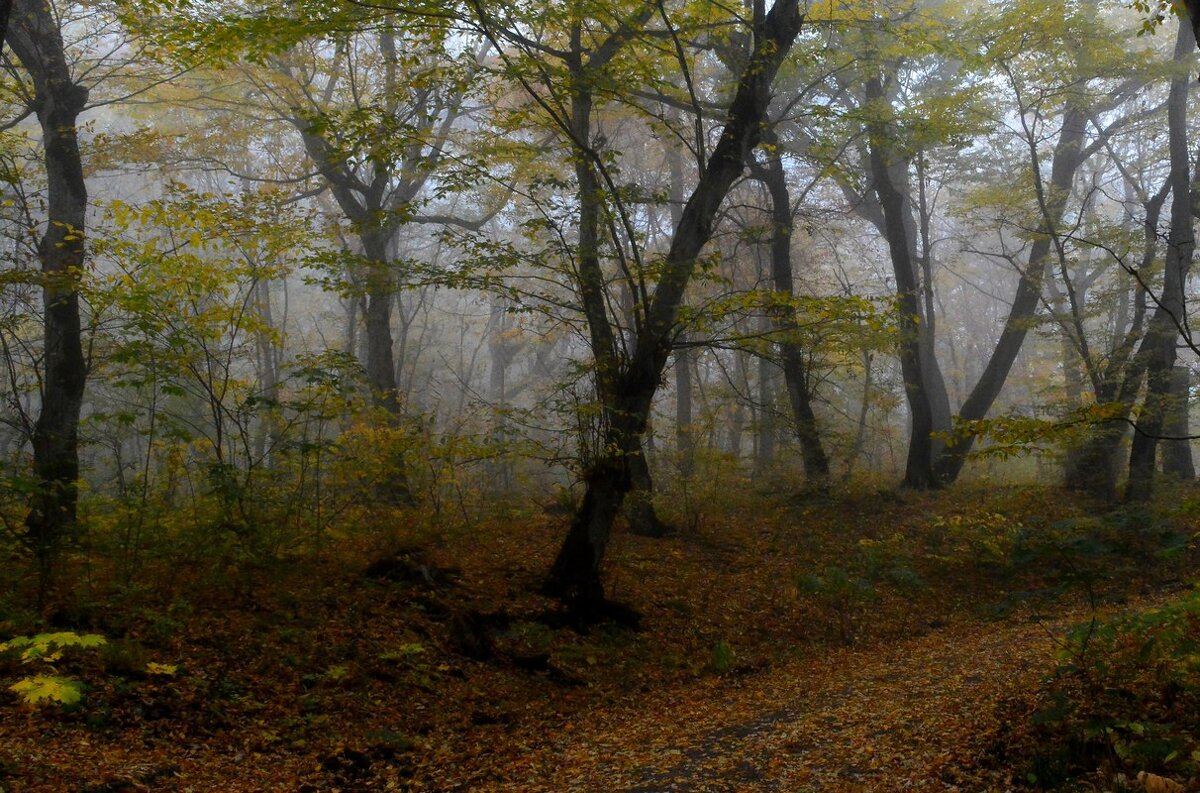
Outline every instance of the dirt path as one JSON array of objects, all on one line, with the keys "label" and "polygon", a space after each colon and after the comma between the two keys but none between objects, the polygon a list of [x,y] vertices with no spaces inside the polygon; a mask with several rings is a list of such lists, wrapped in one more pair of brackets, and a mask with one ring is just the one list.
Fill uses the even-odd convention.
[{"label": "dirt path", "polygon": [[735,679],[708,680],[681,691],[649,697],[637,706],[601,708],[581,715],[554,735],[512,735],[528,749],[513,760],[500,758],[463,788],[472,790],[619,791],[654,793],[669,791],[965,791],[1004,790],[1005,770],[982,769],[979,762],[997,725],[997,703],[1008,694],[1031,687],[1051,667],[1064,627],[1082,616],[1076,615],[1048,623],[1032,620],[947,628],[888,647],[838,650],[826,656]]}]

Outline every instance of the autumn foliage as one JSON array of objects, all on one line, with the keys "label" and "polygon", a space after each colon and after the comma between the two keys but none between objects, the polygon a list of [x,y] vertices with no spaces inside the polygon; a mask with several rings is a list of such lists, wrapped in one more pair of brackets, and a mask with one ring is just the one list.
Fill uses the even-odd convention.
[{"label": "autumn foliage", "polygon": [[[92,583],[61,598],[51,619],[63,630],[104,636],[103,647],[55,647],[54,676],[78,683],[79,701],[22,704],[18,688],[0,711],[3,782],[12,791],[53,791],[122,784],[163,790],[410,789],[558,790],[571,785],[708,784],[722,790],[788,780],[821,789],[895,790],[937,782],[984,790],[1090,774],[1135,776],[1139,769],[1186,781],[1194,742],[1194,599],[1172,606],[1156,593],[1193,571],[1191,493],[1180,491],[1180,508],[1142,513],[1141,538],[1128,543],[1129,518],[1091,519],[1092,505],[1045,491],[988,486],[937,497],[858,489],[821,498],[790,499],[725,480],[721,498],[692,505],[699,516],[675,538],[654,541],[619,533],[607,571],[615,595],[639,609],[641,630],[610,624],[580,630],[556,602],[538,595],[541,574],[556,545],[563,521],[536,505],[512,506],[472,521],[411,520],[386,510],[355,511],[323,543],[271,557],[235,556],[174,567],[154,557],[134,586],[121,579],[121,564],[94,549],[71,559]],[[30,676],[20,638],[0,658],[5,687]],[[0,620],[6,635],[29,635],[35,617],[10,599]],[[1116,618],[1149,594],[1158,612]],[[1071,755],[1053,778],[1046,759],[1060,748]],[[1082,563],[1064,566],[1066,547]]]}]

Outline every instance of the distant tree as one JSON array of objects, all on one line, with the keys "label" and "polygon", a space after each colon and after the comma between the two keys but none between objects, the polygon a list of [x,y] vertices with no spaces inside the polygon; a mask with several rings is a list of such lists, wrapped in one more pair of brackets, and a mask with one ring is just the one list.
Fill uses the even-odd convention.
[{"label": "distant tree", "polygon": [[780,296],[781,305],[772,312],[773,328],[780,334],[779,351],[785,386],[807,479],[810,484],[820,489],[828,485],[830,473],[828,456],[823,445],[810,397],[805,351],[795,337],[796,327],[795,312],[791,302],[795,296],[792,262],[792,248],[795,226],[794,214],[779,142],[773,130],[769,129],[765,137],[768,145],[764,165],[751,160],[751,169],[754,175],[767,188],[771,203],[770,263],[772,289]]}]

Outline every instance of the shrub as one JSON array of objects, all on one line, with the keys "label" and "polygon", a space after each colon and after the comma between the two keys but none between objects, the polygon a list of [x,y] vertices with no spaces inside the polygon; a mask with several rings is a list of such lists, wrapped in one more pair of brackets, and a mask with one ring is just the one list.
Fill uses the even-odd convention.
[{"label": "shrub", "polygon": [[1097,770],[1109,774],[1151,772],[1169,777],[1193,778],[1200,773],[1200,591],[1169,605],[1105,621],[1095,620],[1072,629],[1059,666],[1041,694],[1043,705],[1029,716],[1028,747],[1028,781],[1046,784]]},{"label": "shrub", "polygon": [[[97,634],[79,634],[72,632],[59,632],[16,637],[0,644],[0,655],[11,652],[17,654],[22,665],[37,664],[42,665],[44,673],[55,671],[55,665],[69,648],[93,649],[106,645],[106,638]],[[84,689],[83,683],[77,680],[52,674],[43,673],[24,677],[9,687],[25,704],[35,705],[51,701],[67,707],[81,702]]]}]

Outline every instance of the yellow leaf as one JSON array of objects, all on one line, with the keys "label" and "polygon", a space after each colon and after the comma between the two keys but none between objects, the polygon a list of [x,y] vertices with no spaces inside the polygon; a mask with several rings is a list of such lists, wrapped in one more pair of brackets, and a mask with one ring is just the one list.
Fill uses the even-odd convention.
[{"label": "yellow leaf", "polygon": [[67,706],[79,702],[82,697],[82,684],[77,681],[55,676],[39,676],[25,678],[10,686],[10,690],[19,695],[26,704],[37,705],[44,701],[49,702],[57,702]]},{"label": "yellow leaf", "polygon": [[1137,776],[1137,781],[1146,793],[1183,793],[1186,789],[1183,785],[1170,779],[1155,774],[1142,771]]}]

